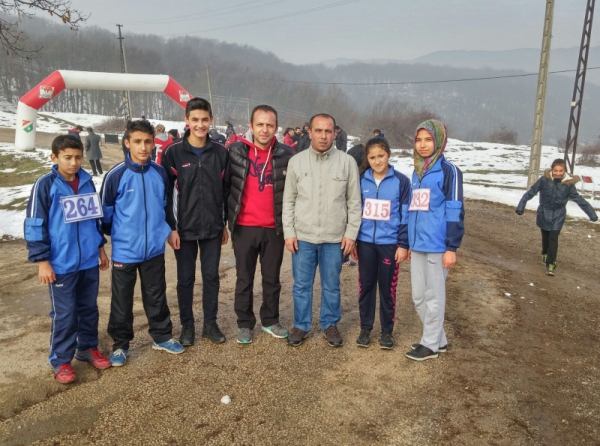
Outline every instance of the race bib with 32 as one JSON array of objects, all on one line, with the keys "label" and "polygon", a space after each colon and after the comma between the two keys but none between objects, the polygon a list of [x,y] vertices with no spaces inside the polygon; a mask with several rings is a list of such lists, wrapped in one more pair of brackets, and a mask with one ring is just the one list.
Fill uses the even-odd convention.
[{"label": "race bib with 32", "polygon": [[421,188],[419,189],[414,189],[412,192],[411,202],[409,207],[409,211],[430,211],[430,188]]}]

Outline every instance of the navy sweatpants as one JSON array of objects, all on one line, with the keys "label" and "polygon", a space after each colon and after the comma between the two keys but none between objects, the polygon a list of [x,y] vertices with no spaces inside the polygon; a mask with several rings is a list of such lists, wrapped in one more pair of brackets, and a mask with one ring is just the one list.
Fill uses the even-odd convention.
[{"label": "navy sweatpants", "polygon": [[99,283],[99,267],[62,275],[57,274],[55,282],[49,286],[51,302],[51,310],[50,315],[52,319],[49,362],[55,368],[63,364],[70,363],[74,356],[76,349],[83,350],[98,346],[98,320],[99,316],[97,302]]},{"label": "navy sweatpants", "polygon": [[389,333],[393,332],[395,313],[397,277],[399,268],[395,261],[395,253],[398,245],[379,245],[358,241],[357,248],[359,259],[359,305],[361,328],[372,330],[374,323],[376,304],[376,296],[377,286],[379,287],[380,303],[380,323],[382,332]]}]

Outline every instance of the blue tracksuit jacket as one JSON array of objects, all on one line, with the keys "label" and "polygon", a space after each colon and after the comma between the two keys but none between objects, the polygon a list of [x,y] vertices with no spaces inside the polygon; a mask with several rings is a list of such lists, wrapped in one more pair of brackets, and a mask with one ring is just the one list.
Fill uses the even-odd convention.
[{"label": "blue tracksuit jacket", "polygon": [[[76,195],[72,188],[59,173],[56,165],[53,165],[51,172],[39,178],[34,184],[27,207],[26,216],[24,223],[24,233],[28,251],[28,259],[33,262],[47,260],[51,263],[53,269],[56,274],[67,274],[92,268],[98,266],[98,250],[105,242],[101,232],[98,219],[87,220],[65,224],[63,210],[60,201],[61,197]],[[78,194],[92,193],[96,191],[90,175],[81,168],[78,173],[79,179]]]},{"label": "blue tracksuit jacket", "polygon": [[105,176],[101,190],[101,198],[103,209],[102,229],[106,234],[111,236],[112,246],[112,261],[124,263],[141,263],[163,253],[165,249],[165,242],[171,230],[166,220],[165,208],[167,204],[167,179],[164,169],[159,165],[153,162],[143,165],[134,163],[128,153],[125,161],[113,167]]},{"label": "blue tracksuit jacket", "polygon": [[407,228],[408,216],[407,212],[410,189],[410,181],[405,175],[394,170],[393,166],[389,166],[387,174],[377,186],[371,169],[367,169],[361,176],[360,183],[363,207],[367,198],[391,201],[390,219],[386,221],[362,218],[357,240],[375,244],[389,245],[393,244],[408,249],[408,235]]},{"label": "blue tracksuit jacket", "polygon": [[437,253],[442,253],[446,251],[455,251],[459,248],[464,232],[464,218],[462,172],[452,163],[446,160],[442,155],[425,174],[421,180],[413,171],[411,186],[411,200],[413,189],[430,189],[430,203],[428,211],[408,211],[408,232],[410,249],[416,252]]}]

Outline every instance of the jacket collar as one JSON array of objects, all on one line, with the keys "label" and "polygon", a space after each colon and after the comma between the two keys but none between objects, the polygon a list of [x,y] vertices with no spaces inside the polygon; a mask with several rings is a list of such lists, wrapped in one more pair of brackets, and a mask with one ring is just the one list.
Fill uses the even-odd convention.
[{"label": "jacket collar", "polygon": [[323,152],[318,151],[313,148],[311,144],[308,149],[311,153],[312,153],[318,158],[323,158],[327,159],[330,155],[332,155],[333,151],[337,151],[339,150],[335,147],[335,143],[333,143],[331,147],[327,151]]},{"label": "jacket collar", "polygon": [[[182,138],[183,146],[185,150],[191,153],[195,153],[193,151],[193,146],[189,142],[188,138],[190,134],[190,129],[186,130]],[[213,144],[213,143],[209,136],[207,135],[206,143],[204,147],[203,146],[203,150],[208,150],[212,148]]]},{"label": "jacket collar", "polygon": [[[369,180],[375,183],[375,179],[373,175],[373,172],[371,168],[368,168],[364,173],[364,177]],[[395,175],[395,171],[393,166],[392,165],[388,165],[388,169],[386,174],[384,178],[381,180],[391,177]]]},{"label": "jacket collar", "polygon": [[[81,167],[77,173],[77,174],[79,178],[79,187],[81,188],[82,185],[89,181],[91,181],[92,176],[88,173],[82,168]],[[55,163],[52,167],[52,171],[54,175],[61,179],[65,182],[68,181],[59,173],[58,168],[58,167]]]},{"label": "jacket collar", "polygon": [[[273,143],[272,157],[280,156],[284,153],[284,149],[283,148],[277,139],[274,137],[275,141]],[[239,142],[243,143],[247,153],[251,148],[256,147],[254,143],[244,138],[240,138]],[[263,150],[265,149],[261,149],[259,150]]]},{"label": "jacket collar", "polygon": [[127,168],[135,172],[142,173],[148,170],[150,166],[152,161],[149,160],[147,164],[141,164],[133,162],[132,160],[129,152],[127,152],[126,156],[125,161]]}]

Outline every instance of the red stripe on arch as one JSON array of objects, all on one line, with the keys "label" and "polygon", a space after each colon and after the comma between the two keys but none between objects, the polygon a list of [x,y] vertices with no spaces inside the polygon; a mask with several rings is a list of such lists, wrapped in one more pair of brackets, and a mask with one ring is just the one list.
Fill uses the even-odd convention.
[{"label": "red stripe on arch", "polygon": [[20,98],[21,102],[35,109],[39,109],[46,103],[62,92],[65,88],[64,80],[60,72],[57,70],[49,75],[28,92]]},{"label": "red stripe on arch", "polygon": [[185,109],[187,103],[191,98],[190,93],[177,82],[173,78],[169,77],[169,80],[165,89],[164,93],[177,103],[183,108]]}]

